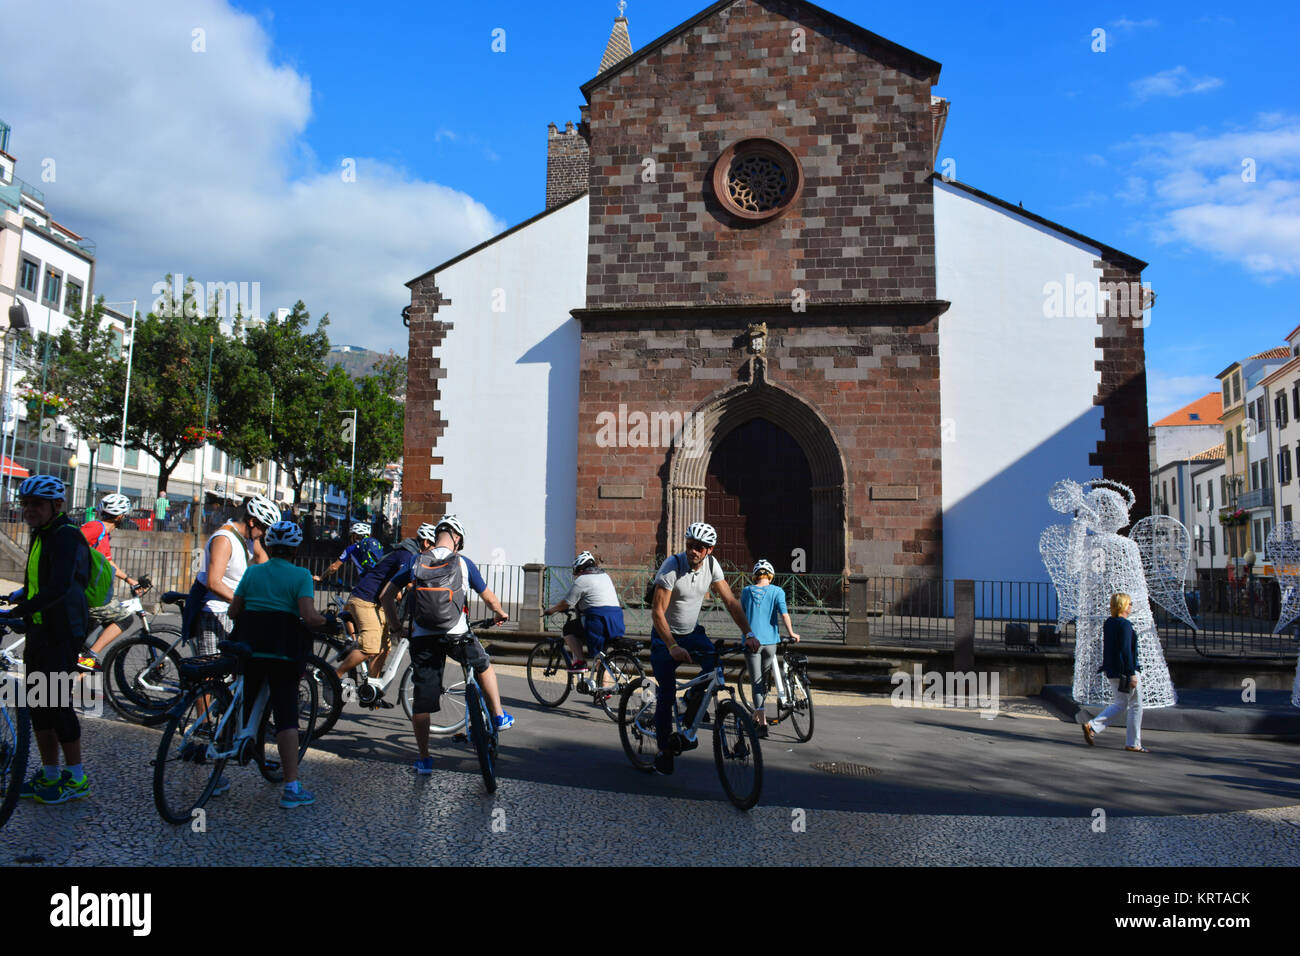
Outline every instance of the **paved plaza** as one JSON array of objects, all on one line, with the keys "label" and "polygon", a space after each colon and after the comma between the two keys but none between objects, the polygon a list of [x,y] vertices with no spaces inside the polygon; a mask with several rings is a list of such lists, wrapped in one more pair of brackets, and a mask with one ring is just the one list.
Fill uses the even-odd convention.
[{"label": "paved plaza", "polygon": [[[222,865],[652,864],[661,865],[1296,865],[1300,858],[1300,742],[1166,732],[1144,734],[1149,756],[1124,752],[1122,731],[1107,732],[1089,749],[1077,728],[1032,699],[1004,701],[995,719],[953,709],[894,708],[887,699],[819,694],[814,738],[801,745],[781,726],[763,744],[765,771],[762,803],[747,815],[734,810],[721,793],[711,754],[711,738],[680,759],[673,777],[644,776],[627,764],[614,723],[577,695],[552,712],[533,703],[520,668],[502,667],[502,688],[519,724],[503,735],[499,793],[487,798],[467,744],[435,740],[435,774],[424,778],[412,774],[410,726],[396,709],[373,714],[348,706],[337,730],[308,755],[303,779],[319,798],[311,807],[286,812],[277,806],[278,791],[251,767],[226,769],[234,788],[208,803],[202,829],[162,823],[152,801],[151,766],[159,732],[106,717],[82,722],[93,795],[77,804],[49,807],[23,803],[0,835],[0,862],[68,866],[211,864]],[[860,775],[830,774],[812,764],[856,765]]]}]

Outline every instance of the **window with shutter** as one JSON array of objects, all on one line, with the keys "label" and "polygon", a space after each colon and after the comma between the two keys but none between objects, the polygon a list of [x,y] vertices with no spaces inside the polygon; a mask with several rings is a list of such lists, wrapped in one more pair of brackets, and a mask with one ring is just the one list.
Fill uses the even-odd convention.
[{"label": "window with shutter", "polygon": [[1300,421],[1300,384],[1296,384],[1292,390],[1292,410],[1296,419]]}]

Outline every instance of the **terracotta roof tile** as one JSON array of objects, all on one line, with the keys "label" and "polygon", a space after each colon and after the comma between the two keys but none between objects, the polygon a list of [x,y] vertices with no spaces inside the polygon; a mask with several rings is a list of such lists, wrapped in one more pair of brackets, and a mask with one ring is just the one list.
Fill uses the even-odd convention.
[{"label": "terracotta roof tile", "polygon": [[1190,461],[1210,461],[1223,459],[1225,455],[1225,443],[1220,443],[1219,445],[1191,456]]},{"label": "terracotta roof tile", "polygon": [[1208,394],[1154,423],[1152,427],[1183,426],[1192,426],[1218,423],[1223,411],[1222,402],[1222,393],[1217,391]]},{"label": "terracotta roof tile", "polygon": [[1257,360],[1266,359],[1287,358],[1291,357],[1291,352],[1289,348],[1284,346],[1280,346],[1254,355],[1248,356],[1247,360]]}]

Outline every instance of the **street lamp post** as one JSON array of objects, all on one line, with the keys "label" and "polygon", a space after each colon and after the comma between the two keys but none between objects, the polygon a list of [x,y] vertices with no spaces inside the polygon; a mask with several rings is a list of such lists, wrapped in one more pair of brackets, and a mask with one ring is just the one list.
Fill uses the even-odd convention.
[{"label": "street lamp post", "polygon": [[347,519],[350,524],[354,517],[353,498],[355,475],[356,437],[357,417],[357,409],[343,410],[352,414],[352,428],[351,432],[352,444],[348,501],[347,508],[348,512]]},{"label": "street lamp post", "polygon": [[5,457],[4,496],[6,509],[11,499],[10,488],[14,468],[13,457],[16,450],[17,418],[14,412],[12,398],[12,367],[15,360],[16,342],[10,340],[10,333],[16,330],[20,332],[31,327],[25,308],[21,301],[15,299],[8,312],[9,324],[3,335],[6,347],[6,359],[3,384],[3,420],[5,431],[0,434],[0,455],[4,452],[7,444],[9,451]]},{"label": "street lamp post", "polygon": [[99,440],[94,435],[85,440],[89,453],[88,479],[87,483],[86,504],[87,508],[92,506],[94,495],[94,473],[97,454],[100,444]]},{"label": "street lamp post", "polygon": [[[123,410],[120,446],[122,450],[122,454],[118,469],[117,492],[121,493],[126,446],[126,435],[133,361],[134,341],[134,325],[135,325],[138,300],[133,299],[131,303],[131,318],[129,330],[130,340]],[[111,304],[126,304],[124,302]]]}]

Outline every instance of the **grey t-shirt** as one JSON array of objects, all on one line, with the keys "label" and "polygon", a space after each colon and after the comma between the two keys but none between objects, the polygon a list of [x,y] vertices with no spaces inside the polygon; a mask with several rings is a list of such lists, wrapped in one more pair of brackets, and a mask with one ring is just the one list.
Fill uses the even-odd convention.
[{"label": "grey t-shirt", "polygon": [[[665,614],[672,635],[683,635],[692,632],[697,625],[701,607],[714,582],[725,580],[720,564],[710,554],[696,571],[691,571],[688,555],[683,553],[668,558],[661,567],[656,577],[656,588],[664,588],[673,591]],[[679,567],[683,572],[680,576],[677,572]]]},{"label": "grey t-shirt", "polygon": [[593,607],[619,607],[620,605],[615,587],[607,572],[583,574],[576,576],[565,598],[568,605],[576,610],[583,611]]}]

